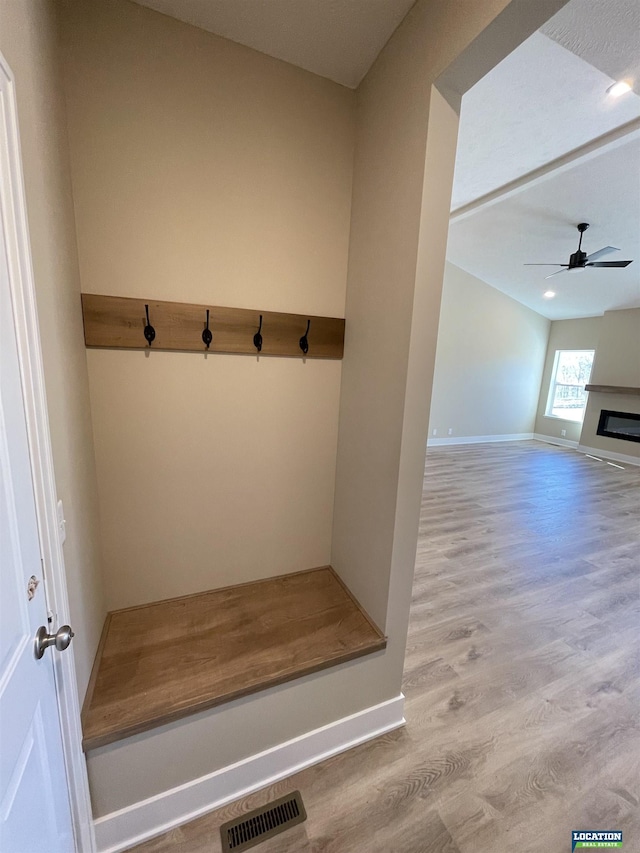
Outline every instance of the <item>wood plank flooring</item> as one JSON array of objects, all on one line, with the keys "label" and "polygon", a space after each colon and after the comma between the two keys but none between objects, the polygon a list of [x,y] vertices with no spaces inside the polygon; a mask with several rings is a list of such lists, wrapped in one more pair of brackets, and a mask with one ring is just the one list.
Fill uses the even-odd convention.
[{"label": "wood plank flooring", "polygon": [[88,750],[254,692],[384,648],[387,640],[367,617],[330,567],[321,568],[117,611],[108,615],[82,714],[84,750]]},{"label": "wood plank flooring", "polygon": [[622,829],[626,853],[640,852],[640,657],[638,651],[640,583],[640,469],[629,466],[624,471],[567,449],[531,442],[429,449],[427,458],[418,555],[405,669],[406,728],[374,740],[135,848],[140,853],[220,853],[219,824],[292,790],[301,789],[309,821],[255,848],[263,853],[570,853],[572,829]]}]

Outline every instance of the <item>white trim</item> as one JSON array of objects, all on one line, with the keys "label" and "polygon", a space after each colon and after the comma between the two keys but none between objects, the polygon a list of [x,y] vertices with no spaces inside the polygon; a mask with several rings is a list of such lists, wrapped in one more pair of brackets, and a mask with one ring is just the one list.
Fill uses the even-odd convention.
[{"label": "white trim", "polygon": [[[573,420],[568,418],[564,418],[554,415],[545,414],[541,417],[555,421],[561,421],[564,423],[579,425],[581,428],[583,424],[583,419],[579,420]],[[583,416],[585,411],[583,410]]]},{"label": "white trim", "polygon": [[401,695],[276,746],[212,773],[97,819],[95,825],[98,850],[102,853],[117,853],[187,822],[342,752],[404,725],[404,695]]},{"label": "white trim", "polygon": [[598,449],[579,444],[577,447],[577,451],[584,454],[591,455],[602,458],[606,460],[608,459],[633,465],[640,466],[640,458],[638,457],[607,450]]},{"label": "white trim", "polygon": [[[48,608],[57,615],[59,625],[69,620],[69,612],[64,561],[57,525],[57,499],[49,425],[29,235],[13,73],[0,52],[0,71],[7,80],[5,105],[9,174],[0,173],[2,188],[0,197],[6,201],[3,210],[7,239],[7,249],[14,317],[23,390],[41,547],[46,571],[46,592]],[[55,675],[64,754],[76,847],[81,853],[92,853],[95,847],[86,763],[81,747],[81,726],[77,684],[72,645],[64,654],[56,656]]]},{"label": "white trim", "polygon": [[543,434],[534,433],[533,438],[538,441],[554,445],[558,445],[575,449],[578,447],[578,440],[571,440],[564,438],[560,438]]},{"label": "white trim", "polygon": [[439,438],[429,438],[426,446],[431,447],[451,445],[458,445],[501,442],[530,440],[534,437],[534,433],[523,433],[521,434],[489,435],[483,436],[463,436],[459,437],[455,436]]}]

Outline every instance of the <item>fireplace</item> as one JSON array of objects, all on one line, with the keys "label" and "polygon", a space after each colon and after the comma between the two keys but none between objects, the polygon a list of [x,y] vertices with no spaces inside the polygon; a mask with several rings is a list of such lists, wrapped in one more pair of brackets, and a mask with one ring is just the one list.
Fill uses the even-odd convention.
[{"label": "fireplace", "polygon": [[628,441],[640,442],[640,414],[629,413],[607,410],[601,410],[597,431],[598,435],[606,436],[623,440]]}]

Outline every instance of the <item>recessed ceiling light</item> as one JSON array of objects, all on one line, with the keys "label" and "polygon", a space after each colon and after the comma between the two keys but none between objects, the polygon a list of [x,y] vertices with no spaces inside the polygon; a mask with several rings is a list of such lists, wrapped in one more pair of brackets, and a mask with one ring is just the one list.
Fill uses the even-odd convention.
[{"label": "recessed ceiling light", "polygon": [[606,91],[609,96],[616,98],[630,91],[632,87],[629,83],[623,80],[624,81],[618,81],[611,85]]},{"label": "recessed ceiling light", "polygon": [[544,298],[545,298],[549,299],[555,297],[556,293],[552,290],[548,290],[543,294]]}]

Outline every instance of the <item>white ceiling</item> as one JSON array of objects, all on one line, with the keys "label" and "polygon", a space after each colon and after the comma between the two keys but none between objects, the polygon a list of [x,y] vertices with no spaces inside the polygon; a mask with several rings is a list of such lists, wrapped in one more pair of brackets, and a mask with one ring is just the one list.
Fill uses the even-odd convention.
[{"label": "white ceiling", "polygon": [[463,98],[456,161],[456,166],[451,208],[455,210],[613,129],[640,116],[640,98],[633,93],[615,100],[605,95],[612,79],[539,32],[533,35],[473,87]]},{"label": "white ceiling", "polygon": [[[601,70],[640,67],[640,1],[630,0],[572,0],[542,30],[571,45],[571,51],[541,32],[537,32],[463,96],[447,256],[448,260],[551,319],[601,315],[606,310],[640,306],[640,97],[633,91],[616,100],[605,93],[614,79]],[[634,259],[626,270],[594,269],[572,274],[563,273],[545,282],[544,276],[554,271],[554,267],[524,267],[525,262],[568,262],[569,254],[577,249],[577,222],[591,222],[582,246],[590,253],[609,244],[622,250],[602,260]],[[603,18],[601,7],[615,7],[617,13]],[[549,287],[558,294],[548,301],[542,295]],[[579,21],[580,31],[572,35],[571,26]],[[586,61],[585,55],[597,62],[598,68]]]},{"label": "white ceiling", "polygon": [[416,0],[134,0],[140,4],[297,66],[351,88],[356,88],[394,31]]},{"label": "white ceiling", "polygon": [[635,84],[635,91],[640,95],[640,3],[636,0],[579,0],[579,2],[570,2],[542,27],[540,31],[615,80],[626,79]]},{"label": "white ceiling", "polygon": [[[640,130],[629,139],[563,170],[527,184],[517,192],[498,200],[475,213],[452,223],[449,230],[448,257],[450,261],[550,319],[600,315],[606,310],[640,306],[640,197],[638,177],[640,158]],[[545,276],[556,271],[556,267],[527,267],[525,263],[568,263],[569,255],[577,249],[579,235],[575,225],[586,220],[591,226],[583,237],[583,249],[589,254],[609,244],[622,250],[601,260],[635,260],[625,269],[589,269],[575,273],[562,273],[546,281]],[[546,301],[541,294],[549,288],[557,292],[556,298]]]}]

